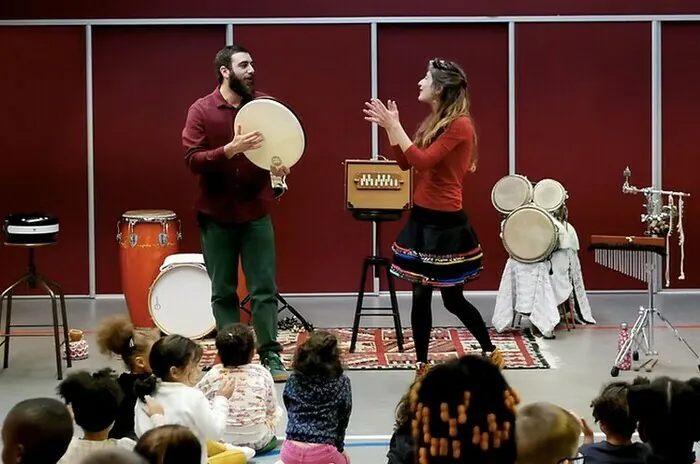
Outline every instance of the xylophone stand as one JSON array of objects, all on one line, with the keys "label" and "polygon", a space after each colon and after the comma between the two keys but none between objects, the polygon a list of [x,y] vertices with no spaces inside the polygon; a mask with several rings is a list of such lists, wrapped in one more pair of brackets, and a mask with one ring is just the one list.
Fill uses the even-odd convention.
[{"label": "xylophone stand", "polygon": [[[658,362],[658,352],[654,350],[654,316],[656,316],[667,325],[669,329],[673,331],[678,340],[685,345],[698,362],[698,369],[700,369],[700,357],[673,325],[655,306],[655,283],[656,257],[647,254],[646,262],[648,291],[648,307],[640,307],[638,316],[632,328],[628,339],[619,350],[611,370],[611,376],[617,377],[620,370],[619,366],[627,354],[631,352],[633,361],[639,361],[639,350],[649,357],[635,370],[644,368],[646,372],[651,372],[653,368]],[[634,345],[636,350],[631,351]]]}]

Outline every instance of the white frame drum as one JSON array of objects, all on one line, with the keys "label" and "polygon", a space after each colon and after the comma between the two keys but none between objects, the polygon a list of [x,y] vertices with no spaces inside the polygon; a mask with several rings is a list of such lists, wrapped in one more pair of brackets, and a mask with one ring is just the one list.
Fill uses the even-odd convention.
[{"label": "white frame drum", "polygon": [[[173,260],[171,265],[167,258],[158,275],[149,289],[149,314],[156,327],[166,334],[177,334],[193,339],[200,339],[213,331],[216,327],[216,323],[211,305],[211,283],[205,265],[199,262],[180,262]],[[190,274],[186,278],[177,276],[175,282],[163,287],[159,286],[165,283],[166,279],[173,278],[175,271],[194,270],[201,273],[203,278],[197,283]]]},{"label": "white frame drum", "polygon": [[536,205],[528,204],[520,207],[511,212],[502,224],[501,238],[505,249],[513,259],[523,263],[535,263],[543,261],[550,257],[559,247],[559,227],[550,213]]},{"label": "white frame drum", "polygon": [[508,214],[520,207],[531,203],[533,196],[533,185],[525,175],[513,174],[501,178],[496,183],[492,189],[491,196],[492,203],[496,210],[502,214]]},{"label": "white frame drum", "polygon": [[547,178],[541,180],[534,185],[532,198],[533,203],[537,206],[552,214],[556,215],[564,206],[568,197],[568,193],[561,183],[551,178]]}]

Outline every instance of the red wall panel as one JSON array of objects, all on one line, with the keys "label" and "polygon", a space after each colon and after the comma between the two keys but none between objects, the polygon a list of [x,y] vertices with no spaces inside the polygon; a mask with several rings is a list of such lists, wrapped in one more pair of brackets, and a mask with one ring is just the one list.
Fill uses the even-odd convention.
[{"label": "red wall panel", "polygon": [[118,219],[128,209],[173,209],[182,221],[183,240],[180,245],[183,252],[199,252],[200,246],[192,204],[195,196],[197,180],[185,166],[181,135],[189,105],[198,98],[212,91],[217,84],[212,63],[216,52],[225,45],[225,28],[220,26],[194,27],[97,27],[93,29],[93,56],[95,139],[95,179],[97,292],[103,294],[122,293],[116,236]]},{"label": "red wall panel", "polygon": [[344,207],[344,160],[352,158],[366,158],[371,156],[371,129],[362,117],[363,102],[371,95],[370,54],[370,31],[367,25],[323,26],[234,26],[234,39],[249,50],[256,64],[256,84],[259,89],[285,102],[299,115],[305,127],[307,139],[307,150],[288,178],[289,189],[273,212],[277,241],[279,287],[281,292],[354,292],[358,290],[362,259],[371,252],[371,225],[354,221]]},{"label": "red wall panel", "polygon": [[651,44],[649,23],[591,23],[587,24],[521,24],[516,27],[516,166],[518,173],[526,175],[534,182],[549,176],[561,182],[569,193],[568,207],[571,224],[576,228],[581,246],[580,256],[586,288],[596,290],[617,290],[642,288],[642,283],[596,264],[592,252],[587,251],[591,234],[629,235],[643,233],[645,229],[639,218],[643,197],[623,194],[621,190],[624,167],[630,166],[635,184],[648,185],[651,180]]},{"label": "red wall panel", "polygon": [[700,192],[697,173],[698,169],[697,148],[700,144],[700,134],[698,130],[700,119],[698,112],[700,105],[700,94],[697,89],[700,78],[700,23],[663,23],[662,36],[662,162],[662,187],[667,190],[690,192],[691,197],[685,200],[683,220],[685,235],[685,280],[678,280],[680,269],[680,249],[678,245],[678,230],[674,231],[670,244],[671,260],[670,274],[671,278],[671,288],[700,288],[700,269],[697,265],[700,260],[700,249],[697,245],[700,234],[700,205]]},{"label": "red wall panel", "polygon": [[[37,250],[36,259],[38,271],[60,283],[67,294],[87,294],[89,290],[87,200],[86,108],[85,33],[83,27],[0,27],[0,55],[3,61],[0,83],[0,176],[1,217],[13,212],[43,211],[57,215],[60,221],[59,244]],[[14,282],[27,268],[27,253],[25,249],[0,246],[0,286],[4,288]]]},{"label": "red wall panel", "polygon": [[[384,101],[392,99],[397,101],[403,126],[411,136],[422,120],[429,112],[429,108],[418,100],[418,82],[425,74],[428,61],[437,56],[458,62],[464,69],[468,78],[473,115],[479,139],[479,165],[476,173],[468,175],[465,181],[464,207],[481,241],[484,252],[484,272],[480,278],[468,286],[469,290],[492,290],[497,289],[505,259],[499,237],[499,216],[491,205],[490,192],[494,183],[508,172],[508,31],[506,25],[436,25],[404,26],[380,26],[378,39],[379,77],[379,97]],[[382,225],[380,241],[383,254],[390,256],[390,247],[404,221]],[[388,154],[389,147],[384,131],[380,129],[381,154]],[[397,288],[403,290],[410,289],[410,284],[397,280]],[[384,282],[381,290],[387,290]]]},{"label": "red wall panel", "polygon": [[501,0],[472,0],[468,2],[447,1],[443,2],[408,2],[401,0],[358,0],[350,2],[319,0],[307,0],[303,2],[291,2],[280,0],[241,2],[223,2],[219,0],[201,0],[194,2],[187,0],[151,0],[147,2],[126,2],[118,0],[105,0],[98,2],[91,0],[73,0],[69,2],[53,2],[46,0],[4,0],[0,5],[0,18],[129,18],[152,17],[196,17],[200,18],[219,17],[310,17],[333,16],[484,16],[525,15],[657,14],[687,14],[700,12],[700,6],[696,0],[595,0],[581,1],[531,0],[527,2],[517,2]]}]

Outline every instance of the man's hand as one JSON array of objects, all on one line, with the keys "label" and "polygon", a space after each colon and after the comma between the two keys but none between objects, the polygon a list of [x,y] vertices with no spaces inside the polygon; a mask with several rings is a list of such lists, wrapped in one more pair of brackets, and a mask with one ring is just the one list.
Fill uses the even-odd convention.
[{"label": "man's hand", "polygon": [[236,133],[232,141],[227,144],[224,148],[225,155],[230,159],[237,154],[250,150],[259,148],[264,141],[263,135],[258,131],[254,131],[243,134],[240,124],[236,129]]},{"label": "man's hand", "polygon": [[283,177],[290,174],[290,169],[283,165],[281,166],[270,166],[270,171],[273,176],[278,177]]}]

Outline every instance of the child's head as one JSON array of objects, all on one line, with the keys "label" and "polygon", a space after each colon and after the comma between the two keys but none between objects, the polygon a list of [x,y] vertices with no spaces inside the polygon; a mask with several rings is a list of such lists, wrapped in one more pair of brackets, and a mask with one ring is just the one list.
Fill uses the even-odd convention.
[{"label": "child's head", "polygon": [[629,414],[627,399],[627,393],[629,384],[625,382],[614,382],[605,386],[602,390],[599,396],[594,399],[591,404],[593,417],[600,427],[603,432],[606,436],[624,440],[630,440],[636,429],[636,421]]},{"label": "child's head", "polygon": [[332,378],[337,378],[341,376],[343,372],[340,349],[339,350],[337,338],[332,334],[326,331],[314,331],[309,336],[297,349],[295,355],[293,363],[293,369],[300,374],[307,376],[318,376]]},{"label": "child's head", "polygon": [[123,448],[113,447],[115,448],[110,448],[94,451],[89,454],[89,458],[87,458],[81,463],[98,464],[150,464],[143,457],[136,453]]},{"label": "child's head", "polygon": [[216,338],[216,347],[222,363],[225,367],[235,367],[251,363],[255,353],[255,342],[252,329],[248,326],[243,324],[238,323],[224,327],[218,331]]},{"label": "child's head", "polygon": [[134,373],[151,373],[148,360],[151,346],[160,336],[157,330],[141,331],[136,330],[128,317],[119,315],[103,319],[100,323],[97,330],[97,344],[103,354],[112,353],[120,356],[128,369]]},{"label": "child's head", "polygon": [[112,369],[106,368],[92,374],[86,371],[80,371],[69,374],[59,385],[57,389],[59,395],[71,407],[76,424],[82,428],[85,433],[94,433],[108,431],[116,419],[117,414],[123,394]]},{"label": "child's head", "polygon": [[411,408],[410,397],[414,387],[419,379],[416,379],[410,386],[406,393],[401,398],[396,408],[395,415],[395,423],[394,430],[397,431],[406,432],[410,431],[411,422],[414,417]]},{"label": "child's head", "polygon": [[519,409],[517,414],[518,432],[517,445],[518,457],[517,464],[556,464],[568,459],[574,458],[578,455],[579,441],[582,430],[580,422],[577,418],[563,408],[547,402],[539,402],[526,405]]},{"label": "child's head", "polygon": [[488,360],[480,356],[466,356],[458,360],[436,366],[414,384],[409,399],[412,419],[411,430],[416,458],[420,464],[444,463],[511,464],[515,462],[516,453],[515,436],[515,408],[519,401],[518,395],[508,384],[497,367]]},{"label": "child's head", "polygon": [[19,402],[10,410],[5,419],[2,430],[2,439],[3,443],[2,458],[3,464],[54,464],[58,462],[67,450],[73,436],[73,420],[66,406],[58,400],[51,398],[35,398]]},{"label": "child's head", "polygon": [[200,373],[199,362],[203,354],[203,349],[198,343],[180,335],[169,335],[156,341],[152,346],[149,357],[149,363],[153,374],[145,379],[138,379],[134,384],[134,391],[137,397],[143,401],[146,395],[151,395],[156,391],[158,380],[162,381],[182,383],[192,386],[196,384]]},{"label": "child's head", "polygon": [[201,445],[198,439],[189,428],[179,425],[166,425],[151,429],[142,435],[135,446],[134,451],[144,458],[151,464],[159,464],[196,463],[200,462],[202,453]]},{"label": "child's head", "polygon": [[694,443],[700,440],[700,378],[693,378],[687,381],[675,380],[665,376],[656,378],[651,382],[643,378],[637,378],[629,388],[627,398],[630,415],[637,421],[640,438],[649,444],[653,453],[660,455],[679,463],[690,462]]}]

